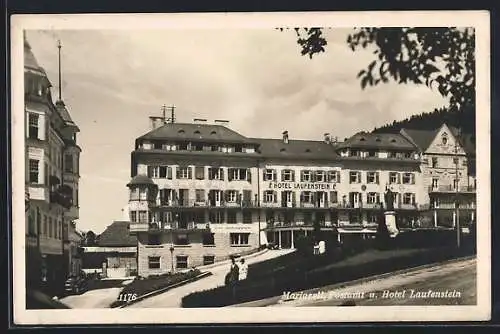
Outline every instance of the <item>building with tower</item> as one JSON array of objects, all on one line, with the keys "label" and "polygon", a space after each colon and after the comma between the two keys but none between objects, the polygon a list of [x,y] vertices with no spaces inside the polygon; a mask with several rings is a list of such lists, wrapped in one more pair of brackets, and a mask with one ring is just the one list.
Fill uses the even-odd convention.
[{"label": "building with tower", "polygon": [[[28,41],[25,36],[24,41],[24,72],[26,135],[25,134],[27,207],[26,214],[26,269],[28,287],[35,289],[44,289],[50,293],[57,293],[63,288],[64,282],[71,271],[72,263],[71,239],[69,235],[79,215],[78,191],[79,177],[79,157],[81,150],[77,143],[77,135],[79,131],[62,99],[60,79],[58,100],[54,103],[51,92],[51,84],[44,70],[38,63],[32,51]],[[60,45],[59,47],[59,67],[60,65]]]}]

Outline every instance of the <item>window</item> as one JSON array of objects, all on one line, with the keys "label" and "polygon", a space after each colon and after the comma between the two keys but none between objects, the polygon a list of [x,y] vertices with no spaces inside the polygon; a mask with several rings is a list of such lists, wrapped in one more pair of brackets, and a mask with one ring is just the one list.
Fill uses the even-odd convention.
[{"label": "window", "polygon": [[282,182],[294,182],[294,172],[293,170],[285,169],[287,170],[282,170],[281,179]]},{"label": "window", "polygon": [[203,265],[207,265],[214,264],[215,262],[215,256],[211,255],[207,255],[203,256]]},{"label": "window", "polygon": [[210,211],[209,215],[209,219],[210,223],[212,223],[219,224],[224,222],[224,212],[222,211]]},{"label": "window", "polygon": [[273,223],[274,221],[274,215],[275,217],[274,211],[270,210],[266,210],[266,222],[269,223]]},{"label": "window", "polygon": [[51,238],[52,238],[53,234],[52,236],[53,228],[53,222],[52,217],[49,217],[48,230],[48,237]]},{"label": "window", "polygon": [[161,257],[157,256],[149,256],[148,259],[148,268],[151,269],[160,269],[160,261]]},{"label": "window", "polygon": [[195,192],[195,198],[196,202],[201,203],[201,202],[205,202],[206,198],[205,194],[205,190],[203,189],[196,189]]},{"label": "window", "polygon": [[158,234],[149,234],[148,237],[148,245],[160,245],[161,243],[160,235]]},{"label": "window", "polygon": [[238,194],[236,190],[229,190],[225,192],[225,201],[229,203],[235,203],[237,200],[237,196]]},{"label": "window", "polygon": [[224,176],[223,169],[221,168],[209,168],[208,171],[208,178],[211,180],[224,180]]},{"label": "window", "polygon": [[453,158],[453,163],[454,165],[458,165],[459,163],[459,159],[457,158]]},{"label": "window", "polygon": [[211,151],[214,152],[215,152],[219,151],[219,147],[216,145],[212,145],[211,147]]},{"label": "window", "polygon": [[130,211],[130,221],[135,223],[136,221],[137,223],[137,211]]},{"label": "window", "polygon": [[249,241],[249,234],[251,233],[230,233],[230,243],[232,246],[239,245],[248,245]]},{"label": "window", "polygon": [[445,145],[447,144],[448,140],[446,136],[447,135],[443,135],[442,140],[442,144]]},{"label": "window", "polygon": [[176,256],[176,268],[180,269],[184,269],[188,268],[188,256],[183,255],[180,255]]},{"label": "window", "polygon": [[380,202],[380,200],[379,193],[377,193],[371,192],[367,194],[367,203],[370,204],[376,204]]},{"label": "window", "polygon": [[457,189],[458,187],[459,182],[458,181],[460,180],[454,179],[453,182],[453,189]]},{"label": "window", "polygon": [[187,234],[176,234],[174,240],[174,244],[177,245],[189,245],[190,243],[189,239]]},{"label": "window", "polygon": [[378,222],[378,218],[376,214],[368,214],[367,219],[368,224],[377,224]]},{"label": "window", "polygon": [[29,159],[29,182],[32,183],[39,183],[39,160],[33,159]]},{"label": "window", "polygon": [[156,169],[158,170],[158,174],[159,178],[163,178],[172,179],[172,167],[166,166],[160,166]]},{"label": "window", "polygon": [[277,202],[277,199],[276,192],[271,190],[267,190],[265,191],[264,192],[264,202],[266,203],[270,203]]},{"label": "window", "polygon": [[432,168],[437,168],[438,166],[438,158],[436,157],[432,157],[431,160],[431,164]]},{"label": "window", "polygon": [[361,181],[361,172],[353,171],[352,171],[349,173],[350,183],[360,183]]},{"label": "window", "polygon": [[138,222],[141,223],[147,223],[148,221],[148,211],[139,211],[139,217],[138,215],[139,219]]},{"label": "window", "polygon": [[205,212],[201,211],[196,211],[194,214],[194,215],[193,219],[196,224],[204,224],[206,223],[205,218]]},{"label": "window", "polygon": [[415,175],[412,173],[403,173],[402,179],[402,183],[405,184],[414,184],[415,182]]},{"label": "window", "polygon": [[49,177],[50,173],[48,164],[46,162],[44,165],[44,184],[48,186],[49,184]]},{"label": "window", "polygon": [[336,183],[340,183],[340,172],[338,171],[329,171],[328,174],[328,181],[331,182]]},{"label": "window", "polygon": [[368,172],[367,175],[367,183],[372,184],[379,184],[379,173],[377,172]]},{"label": "window", "polygon": [[46,236],[48,235],[48,217],[45,215],[43,215],[43,235]]},{"label": "window", "polygon": [[391,184],[395,184],[400,183],[399,180],[400,182],[399,174],[396,172],[390,172],[389,175],[389,183]]},{"label": "window", "polygon": [[228,171],[229,182],[234,180],[237,181],[243,181],[245,180],[250,181],[250,171],[249,169],[235,168],[230,168]]},{"label": "window", "polygon": [[370,157],[376,157],[377,155],[377,151],[375,150],[368,150],[367,152],[367,156]]},{"label": "window", "polygon": [[326,175],[325,171],[316,171],[315,174],[315,181],[318,182],[326,182]]},{"label": "window", "polygon": [[29,130],[28,134],[29,138],[34,139],[39,139],[39,114],[29,113]]},{"label": "window", "polygon": [[310,212],[304,212],[303,215],[303,221],[305,225],[308,225],[312,224],[312,213]]},{"label": "window", "polygon": [[415,194],[413,193],[404,193],[403,196],[403,204],[412,205],[416,204],[415,203]]},{"label": "window", "polygon": [[235,152],[242,153],[243,151],[243,147],[240,145],[236,145],[235,148]]},{"label": "window", "polygon": [[177,179],[192,179],[192,168],[187,166],[179,166],[177,169],[177,173],[176,175]]},{"label": "window", "polygon": [[311,182],[312,176],[312,171],[308,170],[304,170],[302,171],[301,172],[301,182]]},{"label": "window", "polygon": [[437,189],[438,187],[438,183],[439,179],[437,178],[433,178],[432,181],[432,187],[433,189]]},{"label": "window", "polygon": [[36,235],[35,220],[33,216],[34,215],[33,211],[30,211],[30,213],[28,217],[28,234],[31,235]]},{"label": "window", "polygon": [[140,188],[139,189],[139,200],[147,200],[147,197],[148,193],[147,188],[142,187]]},{"label": "window", "polygon": [[264,181],[276,181],[276,170],[272,169],[266,169],[263,174],[264,178]]},{"label": "window", "polygon": [[230,224],[236,224],[237,222],[237,216],[236,212],[232,211],[228,211],[227,214],[227,223]]},{"label": "window", "polygon": [[330,202],[333,203],[338,203],[338,195],[337,191],[330,191]]},{"label": "window", "polygon": [[65,159],[64,164],[64,171],[67,172],[71,173],[74,171],[73,162],[73,156],[70,154],[65,154],[64,159]]},{"label": "window", "polygon": [[201,166],[197,166],[196,168],[195,166],[195,178],[198,180],[202,180],[206,177],[204,175],[205,169],[205,167]]},{"label": "window", "polygon": [[310,191],[305,191],[300,193],[300,199],[301,203],[312,203],[313,201],[313,193]]},{"label": "window", "polygon": [[250,211],[245,210],[244,212],[243,210],[243,223],[246,224],[251,224],[252,222],[252,212]]},{"label": "window", "polygon": [[215,245],[214,233],[203,233],[202,237],[202,241],[203,245]]},{"label": "window", "polygon": [[201,144],[194,144],[193,150],[194,149],[196,151],[203,151],[203,145]]}]

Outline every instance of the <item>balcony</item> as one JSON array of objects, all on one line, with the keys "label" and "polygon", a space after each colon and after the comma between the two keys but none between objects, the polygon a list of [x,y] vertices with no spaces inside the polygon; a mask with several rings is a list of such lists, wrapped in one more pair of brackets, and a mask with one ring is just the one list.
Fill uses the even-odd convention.
[{"label": "balcony", "polygon": [[459,186],[458,188],[452,185],[441,185],[439,186],[429,186],[428,191],[430,193],[457,193],[455,192],[462,193],[475,193],[476,191],[476,186],[472,185],[466,186]]},{"label": "balcony", "polygon": [[193,231],[210,230],[210,227],[208,223],[201,223],[189,222],[185,223],[181,222],[154,222],[150,223],[130,223],[130,233],[144,232],[148,232],[152,233],[157,232],[177,230]]}]

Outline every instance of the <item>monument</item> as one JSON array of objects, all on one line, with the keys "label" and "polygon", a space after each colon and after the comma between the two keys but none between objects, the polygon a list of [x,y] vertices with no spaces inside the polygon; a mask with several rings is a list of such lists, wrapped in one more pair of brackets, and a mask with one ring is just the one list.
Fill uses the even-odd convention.
[{"label": "monument", "polygon": [[395,237],[399,232],[399,231],[396,224],[396,213],[394,210],[394,201],[395,195],[389,187],[387,187],[386,190],[384,197],[385,203],[385,211],[384,209],[385,222],[388,230],[391,237]]}]

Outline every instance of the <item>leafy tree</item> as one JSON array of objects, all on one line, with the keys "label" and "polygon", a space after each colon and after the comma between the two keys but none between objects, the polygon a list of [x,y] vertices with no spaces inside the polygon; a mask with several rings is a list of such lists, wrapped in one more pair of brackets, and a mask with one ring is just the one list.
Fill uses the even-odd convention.
[{"label": "leafy tree", "polygon": [[93,231],[89,230],[89,231],[85,233],[85,245],[88,246],[95,246],[96,244],[96,235]]},{"label": "leafy tree", "polygon": [[[347,44],[353,51],[372,48],[374,59],[363,69],[358,74],[362,88],[388,82],[392,80],[401,83],[425,84],[429,87],[436,87],[442,96],[448,98],[451,109],[461,110],[465,107],[475,106],[475,31],[471,28],[446,27],[442,28],[388,27],[364,27],[355,29],[347,38]],[[322,28],[295,28],[298,38],[297,42],[301,48],[301,54],[311,58],[317,54],[325,52],[327,44]]]}]

